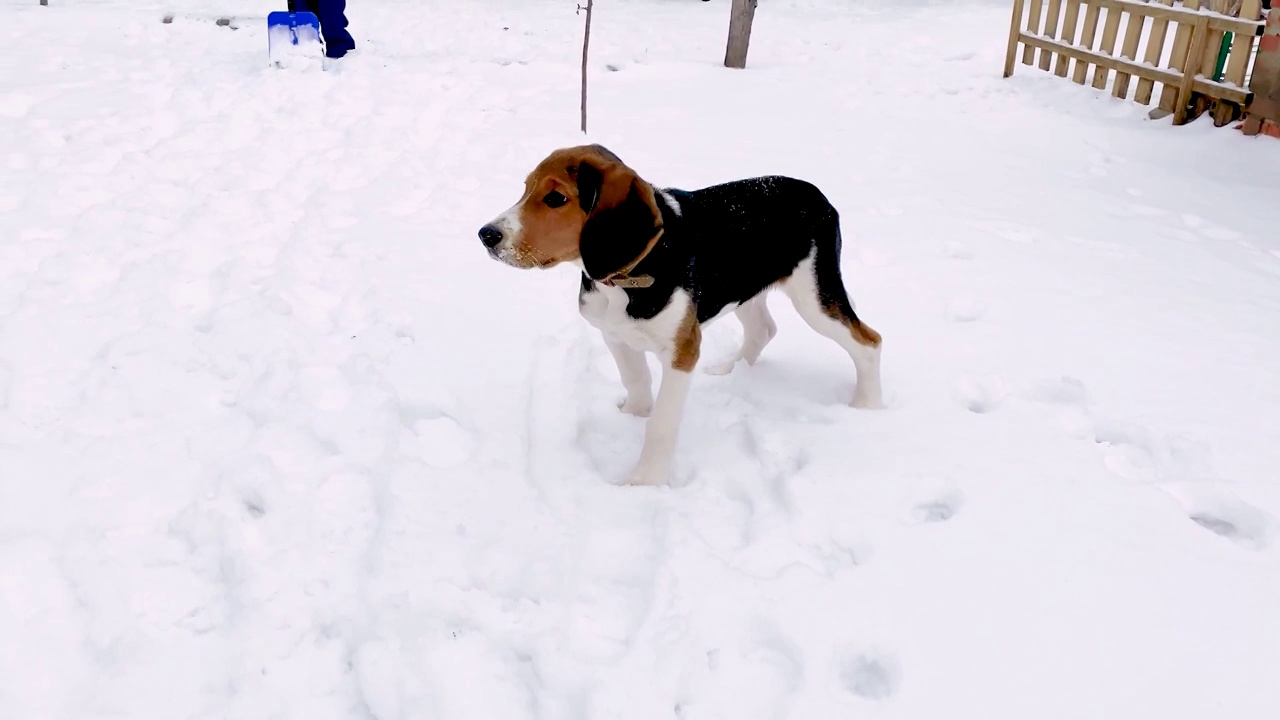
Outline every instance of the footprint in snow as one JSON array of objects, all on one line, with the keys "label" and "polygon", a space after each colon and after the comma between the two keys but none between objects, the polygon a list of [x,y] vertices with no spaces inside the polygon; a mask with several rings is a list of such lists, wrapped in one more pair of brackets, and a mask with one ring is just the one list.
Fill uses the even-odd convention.
[{"label": "footprint in snow", "polygon": [[1104,465],[1113,473],[1127,480],[1138,482],[1153,482],[1160,479],[1161,475],[1152,434],[1146,428],[1132,424],[1103,422],[1096,424],[1093,433],[1094,442],[1102,447]]},{"label": "footprint in snow", "polygon": [[254,490],[247,490],[241,499],[242,504],[246,512],[254,519],[262,518],[266,513],[266,504],[264,499],[258,491]]},{"label": "footprint in snow", "polygon": [[944,497],[916,505],[913,509],[913,514],[917,522],[924,523],[942,522],[950,519],[958,509],[958,504]]},{"label": "footprint in snow", "polygon": [[1249,549],[1260,550],[1267,546],[1274,522],[1264,511],[1242,500],[1213,488],[1191,483],[1168,484],[1163,489],[1180,504],[1192,522],[1216,535]]},{"label": "footprint in snow", "polygon": [[[1201,478],[1212,473],[1208,444],[1177,437],[1159,437],[1146,427],[1131,423],[1096,421],[1081,416],[1078,424],[1084,426],[1084,435],[1102,447],[1104,464],[1112,473],[1136,483],[1152,483],[1176,500],[1192,522],[1213,534],[1250,549],[1260,550],[1267,546],[1275,523],[1265,511],[1203,482],[1182,480],[1178,478]],[[1056,392],[1046,393],[1064,402],[1071,402],[1083,397],[1083,385],[1076,386],[1077,381],[1058,384]]]},{"label": "footprint in snow", "polygon": [[944,522],[954,517],[963,504],[963,494],[953,480],[941,478],[927,478],[917,482],[907,503],[903,518],[906,523],[917,525]]},{"label": "footprint in snow", "polygon": [[971,412],[978,414],[984,414],[995,410],[1003,400],[1007,392],[1002,381],[998,378],[981,379],[976,377],[964,377],[955,385],[955,394],[961,405]]},{"label": "footprint in snow", "polygon": [[269,507],[269,498],[277,489],[280,481],[278,472],[271,462],[264,457],[241,458],[231,462],[220,477],[220,481],[230,495],[238,500],[245,513],[252,519],[260,519],[267,514]]},{"label": "footprint in snow", "polygon": [[882,701],[890,698],[897,693],[902,681],[902,673],[896,658],[889,654],[879,651],[872,650],[858,652],[846,651],[837,660],[836,672],[841,687],[847,692],[861,699],[871,701]]}]

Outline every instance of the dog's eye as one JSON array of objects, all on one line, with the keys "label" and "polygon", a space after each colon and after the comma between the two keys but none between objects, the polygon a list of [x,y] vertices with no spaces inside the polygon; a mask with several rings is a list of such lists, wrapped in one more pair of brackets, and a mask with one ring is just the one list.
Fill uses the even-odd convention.
[{"label": "dog's eye", "polygon": [[564,195],[556,191],[552,191],[543,198],[543,202],[550,208],[558,208],[564,205],[568,202],[568,198]]}]

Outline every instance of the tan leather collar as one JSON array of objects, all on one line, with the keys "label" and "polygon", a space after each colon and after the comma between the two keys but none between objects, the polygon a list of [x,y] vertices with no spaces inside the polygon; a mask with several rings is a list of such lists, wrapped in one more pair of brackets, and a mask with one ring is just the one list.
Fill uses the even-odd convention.
[{"label": "tan leather collar", "polygon": [[657,226],[657,231],[643,252],[633,261],[619,270],[611,273],[599,281],[603,284],[611,287],[626,288],[645,288],[654,284],[654,277],[646,275],[631,276],[627,274],[632,270],[650,254],[655,247],[665,231],[663,226]]}]

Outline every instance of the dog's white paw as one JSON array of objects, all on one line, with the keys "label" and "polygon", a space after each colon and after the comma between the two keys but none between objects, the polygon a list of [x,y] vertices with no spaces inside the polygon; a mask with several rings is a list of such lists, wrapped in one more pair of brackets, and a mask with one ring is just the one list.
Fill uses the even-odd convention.
[{"label": "dog's white paw", "polygon": [[878,383],[864,383],[860,380],[857,385],[850,405],[855,408],[869,410],[878,410],[885,409],[886,406],[883,400],[883,395]]},{"label": "dog's white paw", "polygon": [[704,372],[709,375],[718,376],[722,376],[730,374],[736,365],[740,358],[736,357],[724,361],[711,364],[704,368]]},{"label": "dog's white paw", "polygon": [[660,486],[668,484],[669,480],[669,473],[664,469],[641,464],[634,469],[627,477],[625,484],[633,486]]},{"label": "dog's white paw", "polygon": [[855,396],[850,404],[854,409],[871,410],[882,410],[886,408],[885,403],[879,398],[873,398],[859,397]]},{"label": "dog's white paw", "polygon": [[617,402],[618,408],[624,413],[639,417],[648,417],[652,411],[653,399],[651,395],[647,396],[629,394]]}]

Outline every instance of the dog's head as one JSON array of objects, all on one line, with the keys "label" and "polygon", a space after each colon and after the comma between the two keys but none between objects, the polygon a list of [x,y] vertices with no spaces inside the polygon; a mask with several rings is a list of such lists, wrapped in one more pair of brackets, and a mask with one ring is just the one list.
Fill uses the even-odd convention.
[{"label": "dog's head", "polygon": [[526,177],[524,194],[517,203],[479,230],[479,237],[492,257],[517,268],[545,268],[579,259],[588,275],[600,281],[628,270],[652,248],[663,228],[653,188],[609,150],[597,144],[560,149],[550,154]]}]

